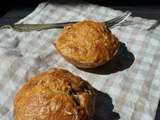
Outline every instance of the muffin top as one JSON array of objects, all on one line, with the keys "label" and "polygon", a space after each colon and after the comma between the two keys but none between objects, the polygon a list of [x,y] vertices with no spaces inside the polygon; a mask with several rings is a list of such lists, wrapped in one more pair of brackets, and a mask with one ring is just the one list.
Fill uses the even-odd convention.
[{"label": "muffin top", "polygon": [[15,120],[87,120],[91,117],[93,116],[94,112],[95,98],[94,91],[91,85],[87,82],[83,80],[79,77],[74,75],[68,71],[61,69],[53,69],[46,72],[40,74],[34,77],[25,84],[17,93],[14,102],[14,116]]},{"label": "muffin top", "polygon": [[119,44],[118,40],[111,32],[104,23],[92,21],[90,20],[86,20],[81,22],[70,25],[64,27],[64,30],[60,35],[58,39],[55,44],[56,47],[59,52],[69,61],[78,67],[85,68],[90,68],[99,66],[105,63],[111,59],[113,58],[113,57],[117,52]]}]

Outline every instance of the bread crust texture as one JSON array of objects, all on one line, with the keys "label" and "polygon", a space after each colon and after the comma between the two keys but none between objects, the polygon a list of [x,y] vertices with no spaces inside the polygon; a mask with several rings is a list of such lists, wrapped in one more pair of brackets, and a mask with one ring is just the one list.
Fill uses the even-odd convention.
[{"label": "bread crust texture", "polygon": [[116,54],[118,50],[119,44],[118,38],[114,36],[109,29],[104,23],[90,20],[85,20],[81,22],[80,22],[70,25],[64,27],[64,31],[62,32],[58,38],[55,43],[55,46],[61,55],[68,61],[74,65],[80,68],[94,68],[102,65],[111,60]]},{"label": "bread crust texture", "polygon": [[94,116],[95,108],[95,95],[94,91],[92,87],[89,83],[78,76],[76,76],[67,70],[55,68],[50,70],[46,72],[44,72],[32,78],[25,84],[22,87],[17,93],[14,100],[14,119],[17,120],[87,120],[92,117]]}]

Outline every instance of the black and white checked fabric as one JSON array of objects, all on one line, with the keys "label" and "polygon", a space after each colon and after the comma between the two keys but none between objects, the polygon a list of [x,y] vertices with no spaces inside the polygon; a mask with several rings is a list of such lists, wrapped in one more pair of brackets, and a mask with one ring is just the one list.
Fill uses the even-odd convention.
[{"label": "black and white checked fabric", "polygon": [[[101,68],[103,72],[97,73],[80,70],[64,60],[57,52],[52,43],[55,41],[61,30],[50,30],[27,32],[20,33],[12,30],[0,30],[0,120],[13,120],[13,100],[16,92],[28,79],[42,71],[44,71],[50,68],[58,67],[67,69],[87,80],[97,89],[108,94],[112,98],[114,106],[114,111],[120,114],[120,120],[153,120],[155,116],[156,110],[160,96],[160,61],[160,26],[158,26],[154,29],[150,29],[151,26],[157,22],[154,20],[148,20],[137,17],[130,17],[128,20],[130,24],[115,28],[111,30],[119,39],[123,44],[124,42],[129,52],[127,57],[123,56],[124,51],[122,49],[122,56],[120,57],[121,61],[117,61],[113,66],[127,66],[127,60],[131,61],[131,59],[135,58],[131,66],[124,69],[120,69],[116,71],[107,73],[107,69],[103,67]],[[25,18],[18,22],[21,23],[45,23],[60,22],[76,20],[92,19],[101,21],[111,19],[123,13],[109,8],[88,4],[66,5],[43,3],[35,9],[35,11]]]}]

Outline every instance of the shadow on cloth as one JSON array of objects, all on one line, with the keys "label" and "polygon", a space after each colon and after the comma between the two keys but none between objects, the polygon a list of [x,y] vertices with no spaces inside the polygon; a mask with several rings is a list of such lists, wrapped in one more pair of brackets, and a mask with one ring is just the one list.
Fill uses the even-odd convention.
[{"label": "shadow on cloth", "polygon": [[112,103],[112,99],[108,94],[95,90],[96,96],[96,105],[95,107],[96,109],[94,118],[91,120],[107,120],[105,119],[110,120],[116,120],[120,119],[120,115],[118,113],[114,112],[113,111],[114,107]]},{"label": "shadow on cloth", "polygon": [[134,54],[129,51],[128,50],[125,44],[121,42],[120,45],[118,52],[116,55],[117,56],[114,56],[112,60],[111,60],[105,64],[99,67],[91,69],[80,69],[83,70],[87,72],[98,74],[103,74],[101,75],[115,73],[121,71],[122,71],[130,67],[133,63],[135,59]]},{"label": "shadow on cloth", "polygon": [[156,29],[159,25],[160,27],[160,20],[157,20],[151,27],[147,29],[148,31]]}]

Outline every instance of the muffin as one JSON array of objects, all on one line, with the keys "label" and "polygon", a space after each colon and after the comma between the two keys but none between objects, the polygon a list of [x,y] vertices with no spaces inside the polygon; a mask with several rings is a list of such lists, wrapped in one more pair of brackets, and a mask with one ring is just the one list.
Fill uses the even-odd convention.
[{"label": "muffin", "polygon": [[55,46],[61,55],[67,60],[76,66],[80,68],[93,68],[104,64],[113,58],[116,54],[118,50],[119,44],[119,42],[117,38],[115,37],[104,23],[92,21],[90,20],[86,20],[81,22],[70,25],[64,27],[64,31],[60,34],[59,38],[56,40],[55,45]]},{"label": "muffin", "polygon": [[17,120],[87,120],[93,116],[94,114],[95,100],[95,96],[94,91],[92,87],[87,81],[83,80],[79,77],[74,75],[70,72],[66,70],[60,69],[53,69],[46,72],[40,74],[34,77],[25,84],[17,93],[14,102],[14,119]]}]

